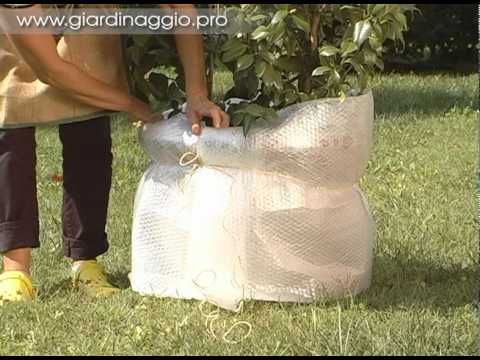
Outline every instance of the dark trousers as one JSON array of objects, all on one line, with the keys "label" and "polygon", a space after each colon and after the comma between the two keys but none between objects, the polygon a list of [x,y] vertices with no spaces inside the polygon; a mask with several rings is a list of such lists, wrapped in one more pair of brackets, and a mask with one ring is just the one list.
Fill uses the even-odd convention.
[{"label": "dark trousers", "polygon": [[[59,125],[60,138],[63,146],[63,186],[64,192],[62,213],[64,250],[65,256],[75,260],[91,260],[109,250],[107,236],[105,232],[108,204],[112,173],[112,161],[110,127],[110,120],[107,116],[95,119],[71,124]],[[36,181],[36,155],[35,128],[0,130],[0,253],[21,248],[39,248],[39,226]]]}]

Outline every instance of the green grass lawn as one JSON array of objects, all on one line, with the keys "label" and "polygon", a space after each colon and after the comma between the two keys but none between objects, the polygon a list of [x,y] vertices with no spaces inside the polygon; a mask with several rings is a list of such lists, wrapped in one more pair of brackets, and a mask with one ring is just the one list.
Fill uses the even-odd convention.
[{"label": "green grass lawn", "polygon": [[[38,168],[39,194],[43,248],[35,252],[33,274],[39,293],[39,299],[30,305],[11,305],[0,308],[0,354],[62,354],[66,355],[103,354],[254,354],[258,355],[321,354],[375,354],[465,355],[477,353],[478,324],[474,299],[478,294],[478,245],[475,210],[476,129],[478,76],[439,76],[391,75],[377,78],[374,83],[376,108],[375,144],[367,173],[361,182],[371,205],[377,225],[377,241],[373,283],[369,290],[357,297],[335,302],[308,305],[249,302],[238,315],[221,310],[213,320],[201,314],[213,312],[215,307],[205,304],[201,310],[197,301],[143,298],[130,290],[127,275],[130,268],[130,239],[133,200],[137,185],[149,161],[137,142],[136,131],[122,119],[115,119],[113,133],[115,161],[108,229],[112,250],[102,259],[116,283],[126,290],[117,297],[97,302],[80,297],[69,288],[69,263],[62,258],[60,213],[62,184],[52,181],[52,174],[61,173],[60,148],[56,129],[43,129],[37,132],[39,161]],[[223,335],[238,321],[246,321],[252,325],[251,335],[244,339],[247,327],[236,326],[224,340]]]}]

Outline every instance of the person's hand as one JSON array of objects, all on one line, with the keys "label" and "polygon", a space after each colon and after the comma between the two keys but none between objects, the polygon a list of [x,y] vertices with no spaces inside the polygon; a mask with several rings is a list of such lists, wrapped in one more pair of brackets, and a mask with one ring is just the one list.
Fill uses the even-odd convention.
[{"label": "person's hand", "polygon": [[209,117],[212,119],[215,128],[225,128],[229,127],[230,121],[230,116],[226,113],[219,107],[208,99],[207,95],[198,95],[194,96],[188,96],[187,101],[187,115],[190,120],[192,124],[192,133],[196,135],[201,135],[201,121],[204,116]]},{"label": "person's hand", "polygon": [[135,98],[132,97],[128,112],[130,113],[132,122],[136,123],[140,122],[141,123],[150,123],[158,121],[164,117],[160,114],[154,113],[149,105]]}]

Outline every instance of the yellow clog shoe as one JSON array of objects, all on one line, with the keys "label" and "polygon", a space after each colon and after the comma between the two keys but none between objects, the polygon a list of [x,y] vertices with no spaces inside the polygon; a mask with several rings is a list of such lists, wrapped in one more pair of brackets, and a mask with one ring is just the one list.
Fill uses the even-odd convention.
[{"label": "yellow clog shoe", "polygon": [[35,290],[34,290],[31,277],[25,273],[20,271],[6,271],[0,275],[0,306],[8,303],[12,303],[25,302],[32,301],[35,297]]},{"label": "yellow clog shoe", "polygon": [[90,261],[85,261],[73,267],[72,272],[73,284],[75,289],[80,290],[93,297],[106,297],[117,294],[121,290],[109,283],[104,268],[95,260]]}]

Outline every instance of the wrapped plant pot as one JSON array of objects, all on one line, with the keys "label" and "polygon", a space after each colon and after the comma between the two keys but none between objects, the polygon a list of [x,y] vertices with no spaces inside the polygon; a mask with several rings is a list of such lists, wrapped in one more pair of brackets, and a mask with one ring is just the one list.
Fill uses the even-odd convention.
[{"label": "wrapped plant pot", "polygon": [[324,298],[335,298],[358,293],[370,285],[375,227],[367,203],[357,184],[366,167],[372,142],[373,102],[371,93],[341,100],[337,99],[321,99],[293,105],[279,112],[279,119],[267,127],[255,128],[245,137],[241,128],[216,129],[205,128],[200,138],[191,134],[189,121],[183,113],[168,120],[146,126],[140,131],[141,143],[153,159],[138,188],[134,211],[131,282],[134,290],[143,294],[177,298],[207,300],[227,309],[236,310],[242,300],[249,299],[288,302],[311,302]]}]

